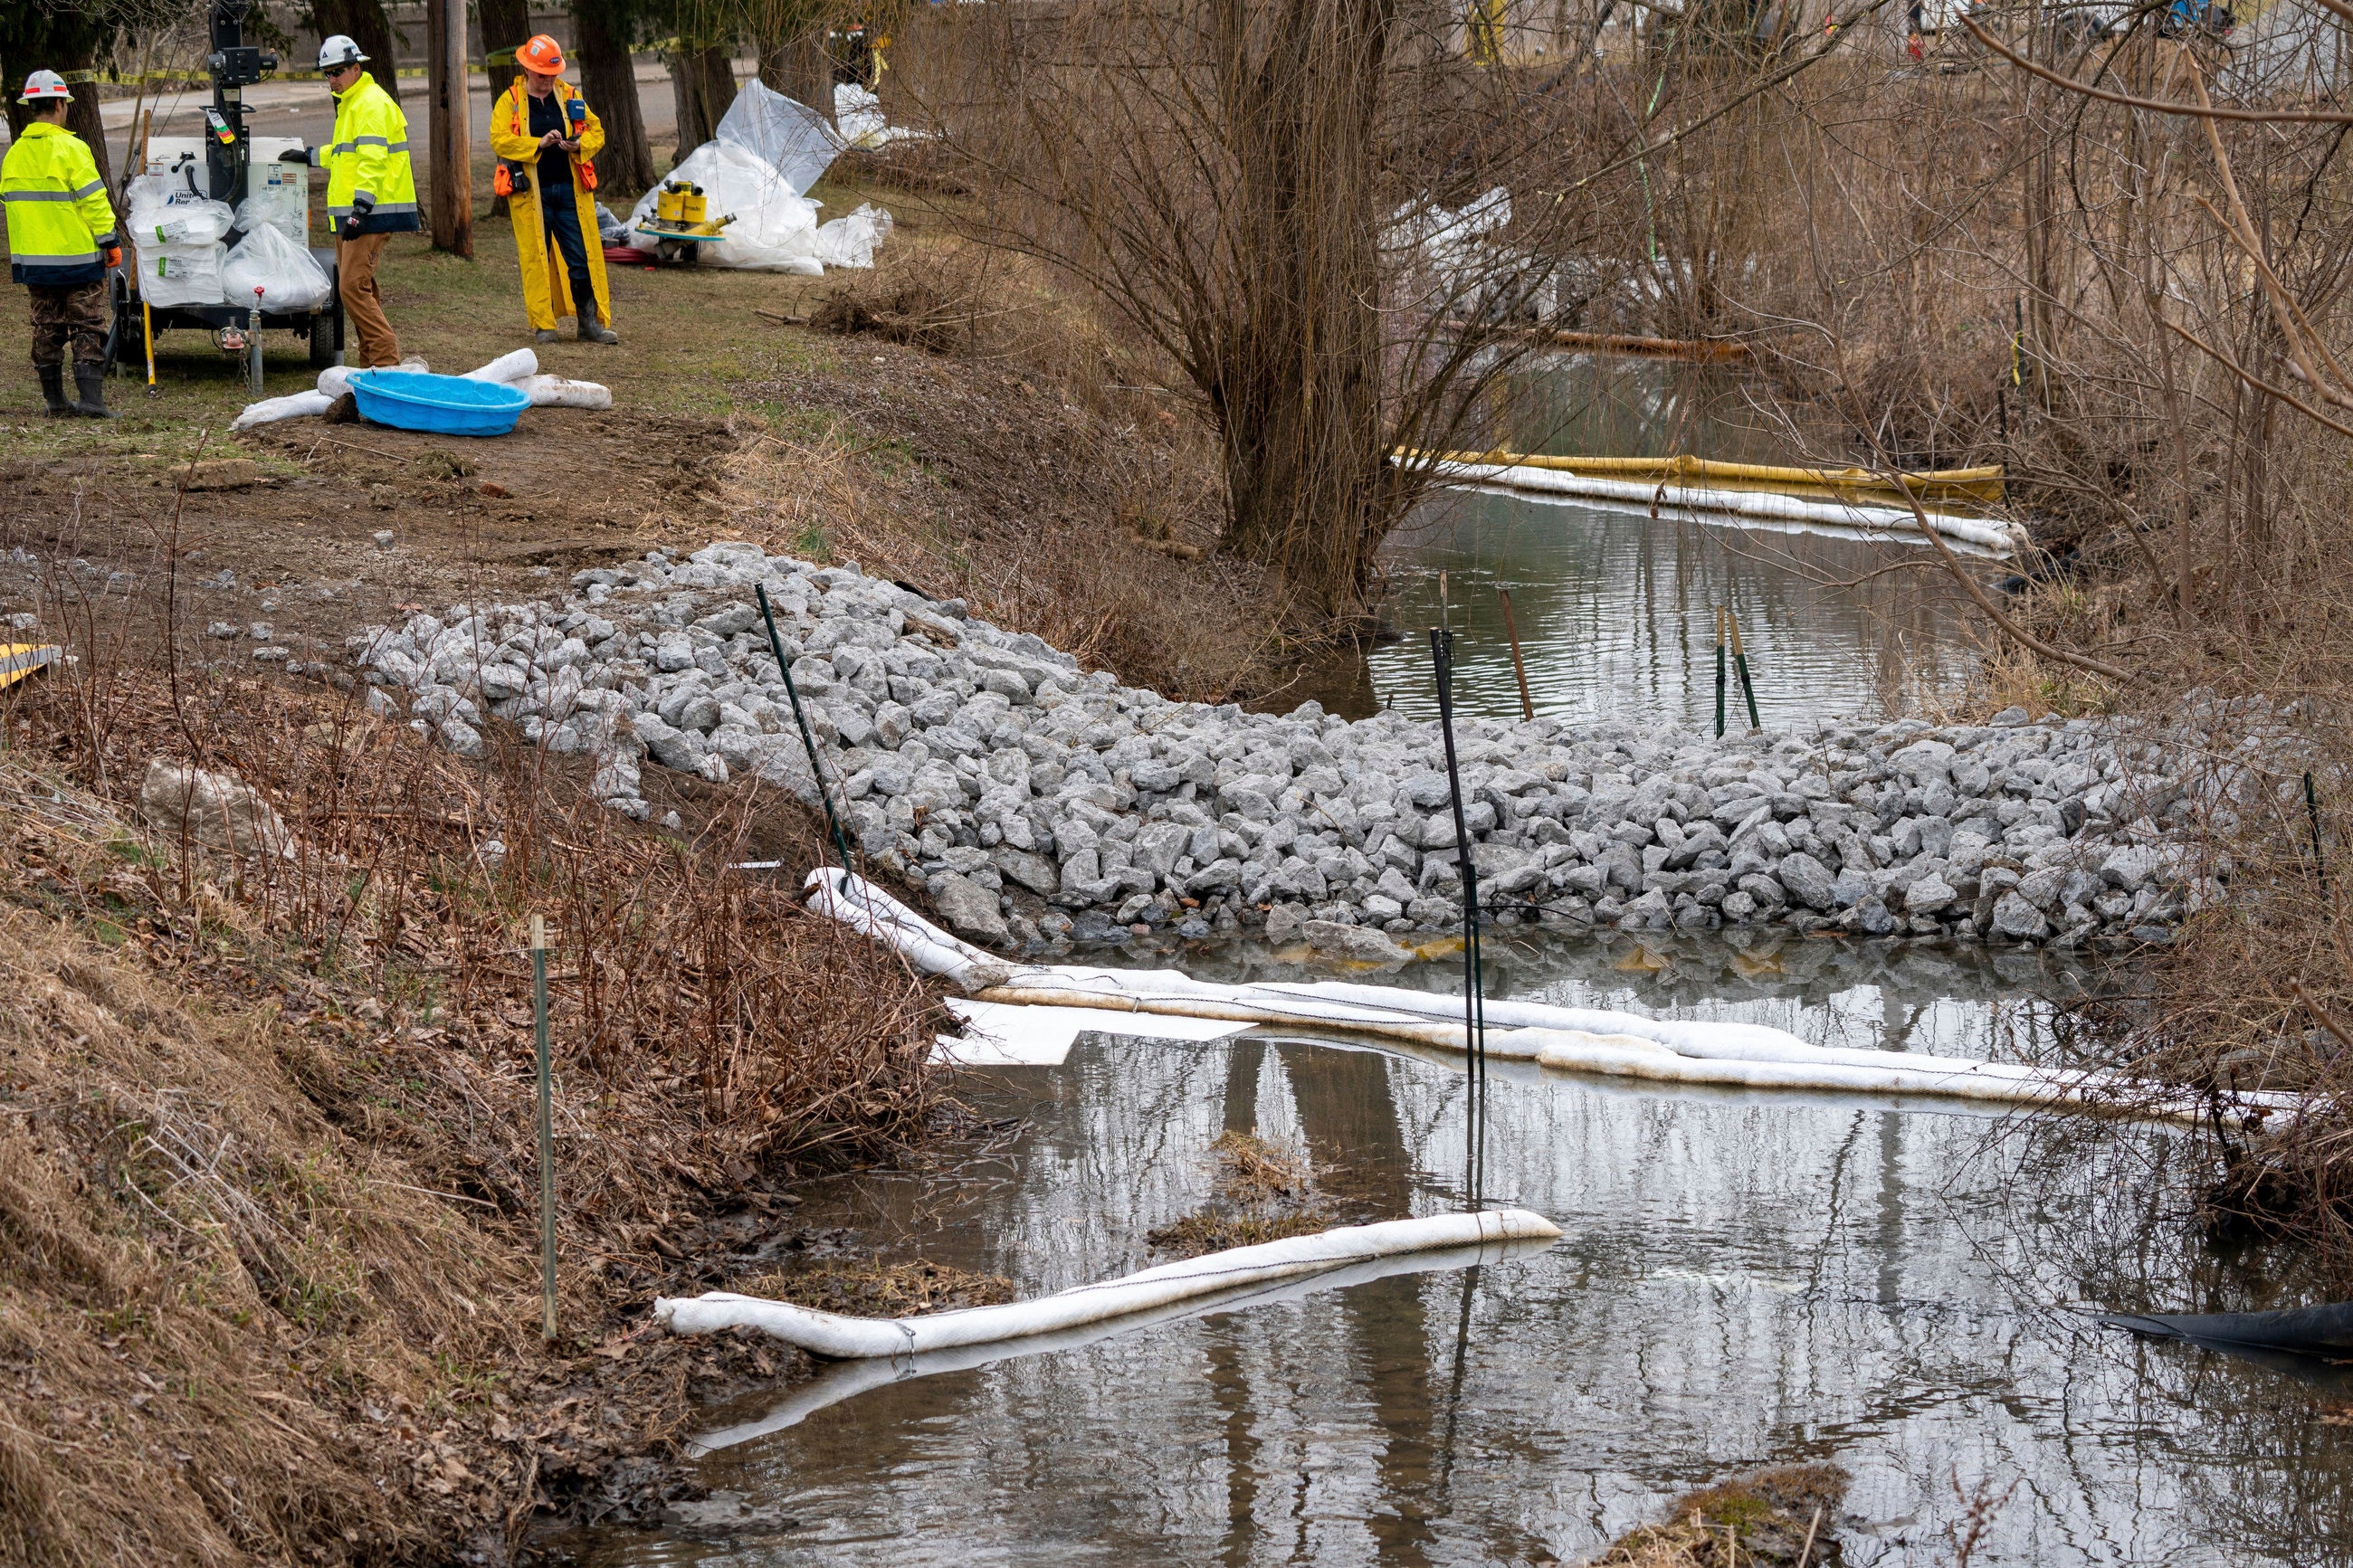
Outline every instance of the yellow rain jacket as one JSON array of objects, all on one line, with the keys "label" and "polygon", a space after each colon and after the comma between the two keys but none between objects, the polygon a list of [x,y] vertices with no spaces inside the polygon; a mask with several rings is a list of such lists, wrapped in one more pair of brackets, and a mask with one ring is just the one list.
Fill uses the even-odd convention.
[{"label": "yellow rain jacket", "polygon": [[69,286],[101,280],[105,277],[104,251],[119,243],[114,213],[88,144],[71,132],[45,121],[35,121],[16,140],[0,166],[0,203],[4,203],[13,281],[29,285]]},{"label": "yellow rain jacket", "polygon": [[[530,130],[530,100],[526,79],[519,76],[491,110],[491,142],[495,157],[529,173],[529,187],[508,197],[508,211],[514,231],[528,317],[533,329],[553,330],[559,317],[577,314],[561,250],[548,242],[541,202],[544,184],[538,176],[538,163],[545,152],[569,157],[573,164],[570,189],[583,237],[597,319],[607,327],[613,322],[595,197],[581,172],[605,145],[605,132],[593,109],[588,110],[578,138],[582,146],[575,154],[542,147]],[[560,108],[580,95],[559,78],[550,89]]]},{"label": "yellow rain jacket", "polygon": [[360,233],[414,232],[421,227],[408,142],[407,122],[395,98],[364,74],[336,100],[336,113],[330,146],[313,150],[313,159],[330,172],[327,202],[330,219],[340,235],[345,219],[355,212],[361,216]]}]

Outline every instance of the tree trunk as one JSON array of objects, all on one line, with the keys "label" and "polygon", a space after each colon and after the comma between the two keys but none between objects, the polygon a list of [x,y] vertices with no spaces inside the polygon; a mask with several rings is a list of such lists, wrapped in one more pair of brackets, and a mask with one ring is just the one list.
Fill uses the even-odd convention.
[{"label": "tree trunk", "polygon": [[656,175],[638,98],[631,57],[628,12],[613,0],[573,0],[571,10],[575,20],[584,92],[605,129],[607,144],[594,162],[601,188],[610,195],[640,194],[654,184]]},{"label": "tree trunk", "polygon": [[1221,47],[1238,99],[1227,118],[1237,132],[1243,311],[1224,321],[1211,403],[1220,429],[1229,492],[1229,545],[1239,554],[1277,569],[1310,605],[1343,624],[1360,617],[1387,508],[1380,402],[1380,278],[1373,153],[1388,16],[1382,0],[1334,0],[1278,36],[1255,68],[1247,64],[1239,6]]},{"label": "tree trunk", "polygon": [[474,251],[472,231],[470,102],[466,0],[425,0],[427,11],[429,200],[432,243],[435,248],[471,259]]},{"label": "tree trunk", "polygon": [[678,109],[677,125],[678,140],[673,163],[712,138],[736,93],[732,45],[723,42],[685,49],[671,57],[670,64]]},{"label": "tree trunk", "polygon": [[807,24],[796,34],[767,37],[758,40],[758,75],[764,84],[815,110],[830,124],[834,119],[830,58],[826,53],[823,24]]},{"label": "tree trunk", "polygon": [[313,12],[323,37],[340,33],[351,37],[369,60],[368,72],[386,92],[399,98],[396,66],[397,53],[394,31],[381,0],[315,0]]},{"label": "tree trunk", "polygon": [[[511,60],[503,67],[491,67],[489,62],[491,56],[514,50],[532,35],[529,0],[477,0],[480,36],[488,82],[492,102],[510,87],[517,72]],[[507,197],[493,195],[487,216],[500,218],[507,214]]]}]

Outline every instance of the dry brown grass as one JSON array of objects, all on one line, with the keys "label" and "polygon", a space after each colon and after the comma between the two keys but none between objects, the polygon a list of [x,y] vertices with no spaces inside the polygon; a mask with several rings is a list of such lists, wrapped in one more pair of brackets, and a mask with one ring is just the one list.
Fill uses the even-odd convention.
[{"label": "dry brown grass", "polygon": [[1662,1523],[1641,1526],[1620,1537],[1593,1561],[1597,1568],[1736,1568],[1743,1563],[1760,1568],[1796,1568],[1837,1563],[1844,1560],[1834,1532],[1851,1477],[1836,1464],[1816,1463],[1770,1468],[1730,1479],[1678,1498]]},{"label": "dry brown grass", "polygon": [[1146,1240],[1154,1249],[1181,1258],[1316,1232],[1338,1223],[1336,1213],[1316,1190],[1316,1166],[1305,1151],[1284,1148],[1251,1133],[1228,1130],[1211,1145],[1210,1155],[1216,1173],[1213,1197],[1198,1210],[1148,1233]]},{"label": "dry brown grass", "polygon": [[[717,793],[679,803],[700,825],[693,842],[647,833],[581,799],[575,780],[530,752],[465,763],[336,697],[253,682],[179,680],[99,657],[96,644],[52,682],[10,694],[0,800],[10,850],[0,871],[0,1559],[18,1563],[380,1561],[437,1556],[464,1538],[495,1556],[541,1509],[628,1512],[685,1416],[691,1384],[774,1368],[761,1352],[630,1332],[653,1294],[688,1283],[664,1238],[741,1185],[890,1153],[919,1131],[937,1100],[922,1057],[939,1022],[934,993],[892,957],[720,867],[747,846],[805,857],[815,837],[798,805]],[[238,773],[291,827],[291,854],[233,856],[142,816],[134,800],[144,761],[160,753]],[[529,969],[519,936],[532,910],[553,932],[561,1340],[540,1343]]]}]

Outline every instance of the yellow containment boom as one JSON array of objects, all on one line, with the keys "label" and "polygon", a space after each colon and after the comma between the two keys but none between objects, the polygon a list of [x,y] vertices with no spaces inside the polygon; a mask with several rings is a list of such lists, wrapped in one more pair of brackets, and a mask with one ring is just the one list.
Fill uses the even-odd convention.
[{"label": "yellow containment boom", "polygon": [[61,658],[62,650],[55,645],[0,644],[0,688],[10,686],[55,663]]},{"label": "yellow containment boom", "polygon": [[1878,471],[1852,468],[1836,470],[1714,461],[1683,455],[1663,458],[1621,458],[1526,454],[1504,451],[1422,454],[1401,447],[1396,454],[1401,462],[1430,455],[1439,461],[1534,468],[1623,480],[1647,480],[1849,500],[1871,499],[1901,501],[1905,489],[1925,502],[2000,505],[2005,498],[2005,471],[2000,465],[1903,474],[1903,490]]}]

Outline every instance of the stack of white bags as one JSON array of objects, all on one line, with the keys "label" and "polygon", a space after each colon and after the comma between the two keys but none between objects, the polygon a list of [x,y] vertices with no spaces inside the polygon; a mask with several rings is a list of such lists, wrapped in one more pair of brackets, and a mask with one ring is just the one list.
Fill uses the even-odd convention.
[{"label": "stack of white bags", "polygon": [[[136,255],[141,294],[149,305],[160,308],[194,305],[255,304],[270,312],[306,311],[326,302],[331,289],[326,274],[298,238],[290,238],[275,214],[250,201],[235,212],[225,203],[201,196],[167,175],[143,175],[129,182],[126,236]],[[224,242],[240,229],[244,236],[232,247]]]}]

